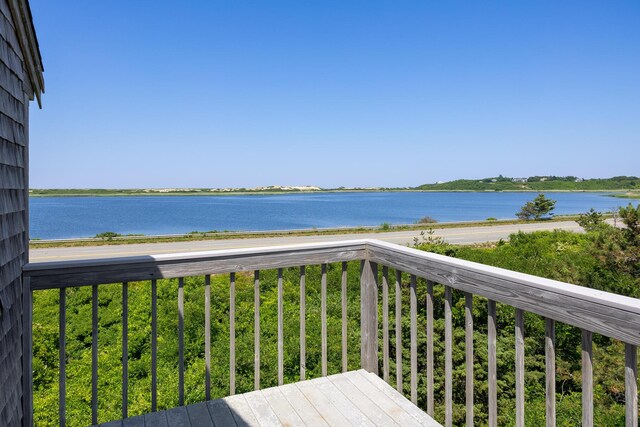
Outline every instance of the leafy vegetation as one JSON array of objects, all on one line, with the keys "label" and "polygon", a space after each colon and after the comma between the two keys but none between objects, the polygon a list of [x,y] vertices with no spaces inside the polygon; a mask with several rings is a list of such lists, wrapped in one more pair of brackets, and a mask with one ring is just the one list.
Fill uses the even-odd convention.
[{"label": "leafy vegetation", "polygon": [[429,216],[424,216],[415,223],[418,224],[433,224],[438,222],[437,220]]},{"label": "leafy vegetation", "polygon": [[621,190],[635,190],[640,189],[640,178],[632,176],[620,176],[603,179],[583,179],[572,176],[563,177],[551,176],[537,176],[525,178],[514,178],[500,176],[492,178],[485,178],[477,180],[463,179],[440,183],[419,185],[416,189],[420,190],[443,191],[598,191]]},{"label": "leafy vegetation", "polygon": [[539,220],[546,215],[552,212],[555,207],[556,201],[546,198],[544,194],[540,194],[532,201],[526,202],[519,212],[515,213],[517,217],[522,220]]},{"label": "leafy vegetation", "polygon": [[[640,207],[629,206],[619,213],[626,227],[620,230],[600,221],[583,234],[561,231],[513,234],[509,242],[475,247],[451,246],[427,231],[415,243],[420,249],[640,298]],[[91,424],[91,287],[67,289],[67,413],[70,426]],[[35,291],[33,316],[35,425],[57,426],[58,372],[58,307],[60,292],[56,291]],[[103,422],[120,417],[121,383],[122,286],[118,284],[99,286],[99,420]],[[129,415],[150,412],[150,367],[151,299],[149,282],[129,283]],[[615,426],[624,424],[624,345],[617,341],[596,335],[594,341],[595,425]],[[158,407],[166,408],[178,405],[177,280],[158,280]],[[204,278],[185,278],[185,401],[190,404],[204,399]],[[580,358],[581,334],[577,328],[557,323],[557,414],[559,426],[574,426],[580,418]],[[211,281],[212,398],[229,394],[229,276],[216,274]],[[544,425],[544,319],[527,312],[525,319],[526,337],[526,425]],[[253,273],[236,274],[236,331],[237,393],[253,390]],[[500,425],[514,425],[514,308],[498,303],[498,401]],[[277,271],[261,271],[261,386],[277,385]],[[284,363],[285,383],[299,380],[299,269],[284,269]],[[320,292],[320,267],[314,266],[306,269],[307,284],[306,301],[307,379],[321,376]],[[475,423],[487,424],[487,361],[486,300],[474,296],[475,390]],[[341,265],[328,265],[328,373],[341,371]],[[453,291],[454,346],[453,350],[454,424],[464,425],[464,293]],[[348,263],[348,369],[359,369],[360,335],[359,261]],[[444,419],[444,355],[443,286],[435,285],[435,358],[436,418]],[[402,366],[405,394],[409,391],[410,320],[406,309],[402,316]],[[426,319],[423,303],[418,305],[418,355],[426,354]],[[389,286],[390,355],[395,355],[395,286]],[[418,405],[426,407],[425,357],[418,357]],[[403,275],[402,291],[403,307],[409,307],[409,276]],[[425,301],[426,283],[419,279],[417,291],[419,301]],[[395,383],[396,360],[391,357],[391,381]]]},{"label": "leafy vegetation", "polygon": [[99,238],[105,240],[111,240],[115,237],[122,237],[122,234],[116,232],[108,231],[106,232],[99,233],[95,235],[95,238]]}]

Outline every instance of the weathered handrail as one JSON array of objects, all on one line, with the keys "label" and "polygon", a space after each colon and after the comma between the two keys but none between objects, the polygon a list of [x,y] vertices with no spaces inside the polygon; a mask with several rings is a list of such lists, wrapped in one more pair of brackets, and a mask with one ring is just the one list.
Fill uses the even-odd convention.
[{"label": "weathered handrail", "polygon": [[[452,425],[452,290],[465,291],[466,423],[473,424],[473,295],[488,298],[488,405],[490,426],[497,425],[496,302],[515,307],[516,425],[524,425],[524,312],[526,311],[546,317],[545,350],[546,352],[547,425],[555,425],[555,321],[582,328],[583,425],[593,425],[592,348],[591,345],[593,332],[625,342],[626,425],[637,426],[637,345],[640,345],[640,300],[374,240],[341,242],[125,258],[28,264],[24,269],[24,284],[29,290],[60,289],[60,422],[64,423],[65,308],[64,308],[64,288],[93,285],[93,404],[94,423],[97,419],[97,284],[123,282],[123,417],[127,417],[127,282],[152,281],[152,410],[156,410],[156,280],[165,278],[179,278],[179,364],[183,366],[183,277],[205,276],[206,325],[209,325],[210,275],[230,273],[230,325],[235,325],[235,272],[255,271],[255,387],[260,388],[259,312],[260,270],[278,270],[278,382],[283,383],[282,268],[300,267],[300,377],[305,378],[305,265],[321,265],[322,375],[327,375],[327,327],[326,328],[327,263],[342,263],[342,369],[346,370],[346,261],[361,261],[361,366],[369,371],[378,373],[378,288],[382,287],[383,356],[382,377],[389,382],[388,268],[396,270],[396,385],[402,391],[401,307],[402,272],[410,274],[411,397],[417,403],[417,315],[416,278],[427,279],[427,412],[433,416],[433,284],[444,284],[445,335],[445,425]],[[230,391],[235,392],[235,333],[231,326]],[[206,334],[207,398],[209,398],[210,337]],[[25,324],[31,323],[31,293],[25,298]],[[31,360],[25,361],[25,387],[31,385]],[[180,368],[180,403],[183,402],[184,379]],[[25,355],[31,352],[30,341],[26,340]],[[26,398],[25,411],[31,413],[31,404]],[[380,282],[378,265],[383,266]]]}]

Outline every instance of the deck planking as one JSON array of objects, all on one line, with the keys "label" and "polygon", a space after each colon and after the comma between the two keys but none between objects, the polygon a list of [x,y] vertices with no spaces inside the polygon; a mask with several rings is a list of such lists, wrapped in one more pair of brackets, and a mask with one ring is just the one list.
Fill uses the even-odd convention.
[{"label": "deck planking", "polygon": [[160,427],[164,426],[209,427],[230,426],[247,427],[312,426],[391,426],[395,425],[436,427],[441,425],[435,421],[379,377],[364,370],[358,370],[284,385],[175,408],[102,424],[111,427],[142,426]]}]

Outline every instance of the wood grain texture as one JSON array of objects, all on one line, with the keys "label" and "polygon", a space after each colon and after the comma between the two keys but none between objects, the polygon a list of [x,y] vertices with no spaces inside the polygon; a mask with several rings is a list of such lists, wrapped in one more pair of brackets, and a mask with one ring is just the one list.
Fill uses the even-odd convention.
[{"label": "wood grain texture", "polygon": [[404,410],[404,406],[397,403],[396,400],[391,398],[377,387],[366,378],[371,375],[364,372],[366,371],[351,371],[343,375],[357,388],[357,390],[377,405],[388,417],[401,426],[413,426],[417,427],[421,425],[417,421],[411,414]]},{"label": "wood grain texture", "polygon": [[582,331],[582,427],[593,427],[593,371],[592,348],[592,332],[584,329]]},{"label": "wood grain texture", "polygon": [[98,286],[95,284],[92,288],[92,365],[92,376],[91,387],[92,391],[91,395],[92,419],[92,424],[98,424],[98,414],[98,303],[99,305],[98,296]]},{"label": "wood grain texture", "polygon": [[453,329],[452,324],[452,288],[445,285],[444,315],[445,319],[445,427],[451,427],[453,422],[453,394],[452,373],[453,369],[452,354]]},{"label": "wood grain texture", "polygon": [[327,377],[335,387],[344,397],[347,400],[362,414],[369,419],[372,424],[378,426],[400,426],[397,422],[384,411],[383,406],[386,399],[382,401],[376,401],[372,400],[373,396],[362,393],[354,383],[348,379],[347,374],[342,375],[334,375]]},{"label": "wood grain texture", "polygon": [[157,280],[151,280],[151,324],[152,328],[151,341],[151,409],[153,413],[157,410]]},{"label": "wood grain texture", "polygon": [[547,318],[545,321],[545,363],[546,403],[545,405],[546,409],[546,427],[555,427],[556,423],[556,377],[555,344],[555,321]]},{"label": "wood grain texture", "polygon": [[211,323],[210,319],[211,313],[211,275],[205,275],[205,293],[204,297],[205,309],[205,399],[210,401],[211,397]]},{"label": "wood grain texture", "polygon": [[189,421],[192,426],[207,427],[215,427],[210,415],[206,402],[201,402],[199,403],[193,404],[186,407]]},{"label": "wood grain texture", "polygon": [[389,306],[388,271],[388,267],[383,266],[382,271],[382,311],[383,333],[383,380],[387,382],[389,381],[389,326],[388,322],[389,312]]},{"label": "wood grain texture", "polygon": [[236,354],[235,338],[236,333],[235,330],[236,310],[235,295],[235,281],[236,283],[235,273],[231,272],[230,275],[230,309],[229,313],[230,329],[230,364],[229,368],[230,372],[230,389],[229,394],[234,396],[236,387]]},{"label": "wood grain texture", "polygon": [[239,395],[231,396],[223,398],[224,401],[231,412],[238,426],[259,426],[258,422],[246,399],[244,393]]},{"label": "wood grain texture", "polygon": [[327,354],[327,279],[327,265],[322,263],[321,268],[321,368],[322,376],[327,376],[328,369]]},{"label": "wood grain texture", "polygon": [[427,319],[427,353],[426,357],[427,365],[427,412],[430,416],[434,416],[434,412],[435,408],[434,403],[434,306],[433,287],[434,283],[431,281],[427,281],[426,307]]},{"label": "wood grain texture", "polygon": [[66,425],[66,289],[60,289],[59,294],[59,405],[59,424],[61,427]]},{"label": "wood grain texture", "polygon": [[283,298],[283,270],[278,268],[277,291],[277,317],[278,326],[277,324],[278,332],[277,342],[278,358],[278,385],[283,385],[284,381],[284,341]]},{"label": "wood grain texture", "polygon": [[2,298],[3,310],[0,324],[0,425],[30,425],[33,421],[32,389],[33,367],[31,357],[23,357],[32,353],[32,294],[29,290],[29,279],[21,277],[22,267],[28,260],[29,223],[28,218],[28,121],[28,95],[24,81],[28,79],[24,65],[24,57],[17,37],[15,19],[23,19],[19,14],[14,18],[8,0],[0,0],[1,17],[0,28],[0,298]]},{"label": "wood grain texture", "polygon": [[260,316],[260,274],[259,270],[255,270],[254,275],[254,390],[260,390]]},{"label": "wood grain texture", "polygon": [[289,384],[277,388],[289,403],[306,426],[316,426],[318,427],[329,426],[321,414],[311,402],[303,395],[299,391],[297,387],[293,384]]},{"label": "wood grain texture", "polygon": [[342,310],[341,335],[342,343],[341,347],[342,359],[342,372],[346,372],[348,369],[348,355],[347,348],[348,344],[347,342],[348,336],[347,325],[348,321],[347,314],[347,273],[347,262],[342,261],[342,265],[341,288],[341,300]]},{"label": "wood grain texture", "polygon": [[185,369],[184,358],[184,278],[180,277],[178,280],[178,343],[179,347],[178,362],[178,400],[180,406],[184,405],[184,373]]},{"label": "wood grain texture", "polygon": [[597,290],[462,260],[379,241],[369,241],[366,248],[372,262],[377,262],[437,282],[446,284],[456,289],[480,296],[571,325],[636,345],[640,345],[640,300]]},{"label": "wood grain texture", "polygon": [[345,416],[319,388],[314,386],[311,381],[303,381],[294,384],[297,389],[300,396],[304,396],[308,401],[312,403],[314,407],[323,417],[328,424],[332,426],[346,426],[350,425],[350,421]]},{"label": "wood grain texture", "polygon": [[524,382],[525,366],[524,329],[524,312],[519,309],[515,309],[515,361],[516,413],[516,427],[524,427],[525,413],[524,414],[525,396],[525,386]]},{"label": "wood grain texture", "polygon": [[402,337],[402,272],[396,269],[395,298],[395,324],[396,346],[396,389],[399,393],[403,393],[402,346],[403,348]]},{"label": "wood grain texture", "polygon": [[633,345],[625,344],[625,423],[626,427],[638,427],[638,399],[637,376],[637,347]]},{"label": "wood grain texture", "polygon": [[474,424],[474,360],[473,319],[473,295],[465,292],[465,377],[465,415],[466,425],[471,426]]},{"label": "wood grain texture", "polygon": [[419,408],[413,404],[389,385],[376,376],[361,370],[356,372],[358,374],[366,379],[375,387],[384,393],[387,397],[391,399],[407,413],[411,415],[420,425],[428,427],[441,427],[441,425],[434,420]]},{"label": "wood grain texture", "polygon": [[[128,282],[123,282],[122,287],[122,417],[123,419],[128,417]],[[183,404],[182,400],[179,404]]]},{"label": "wood grain texture", "polygon": [[[224,399],[217,399],[206,402],[212,420],[215,426],[227,426],[234,427],[238,425],[235,420],[233,414]],[[155,427],[154,425],[149,427]]]},{"label": "wood grain texture", "polygon": [[497,327],[496,302],[492,300],[487,300],[488,320],[487,328],[488,334],[488,404],[488,425],[491,427],[497,427],[497,356],[496,352],[497,344]]},{"label": "wood grain texture", "polygon": [[261,392],[270,407],[276,415],[282,426],[289,426],[303,425],[303,421],[294,408],[285,397],[280,390],[278,386],[266,389]]},{"label": "wood grain texture", "polygon": [[410,391],[412,403],[417,404],[417,327],[417,281],[415,275],[411,275],[410,280]]},{"label": "wood grain texture", "polygon": [[305,266],[301,266],[300,269],[300,321],[300,379],[301,381],[305,380],[306,372],[306,270]]},{"label": "wood grain texture", "polygon": [[361,264],[361,278],[360,282],[361,288],[361,367],[369,372],[378,373],[378,316],[377,312],[378,302],[377,273],[377,264],[364,260]]},{"label": "wood grain texture", "polygon": [[212,274],[227,274],[233,272],[243,272],[356,260],[363,259],[365,252],[365,241],[353,241],[351,242],[337,242],[265,248],[238,249],[206,252],[150,256],[142,256],[93,260],[63,261],[59,262],[28,264],[25,268],[25,274],[32,278],[32,289],[42,289],[99,284],[116,283],[126,280],[130,282],[164,278],[171,278]]}]

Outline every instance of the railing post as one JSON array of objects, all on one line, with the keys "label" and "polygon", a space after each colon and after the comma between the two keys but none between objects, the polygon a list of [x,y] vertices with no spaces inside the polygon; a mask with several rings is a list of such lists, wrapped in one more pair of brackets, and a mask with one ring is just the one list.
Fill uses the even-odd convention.
[{"label": "railing post", "polygon": [[366,370],[373,373],[378,374],[378,312],[377,264],[368,259],[364,259],[361,265],[361,281],[360,279],[361,290],[361,367]]},{"label": "railing post", "polygon": [[33,425],[33,379],[32,356],[32,320],[33,306],[32,302],[33,298],[29,277],[23,277],[22,306],[22,334],[23,352],[22,357],[23,373],[22,377],[23,391],[23,426],[30,427]]}]

